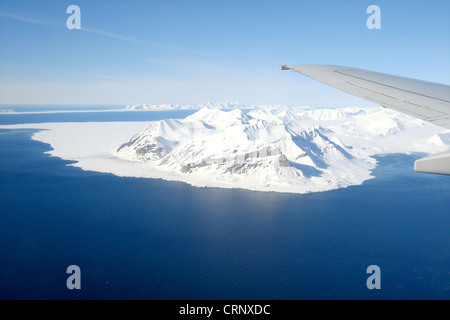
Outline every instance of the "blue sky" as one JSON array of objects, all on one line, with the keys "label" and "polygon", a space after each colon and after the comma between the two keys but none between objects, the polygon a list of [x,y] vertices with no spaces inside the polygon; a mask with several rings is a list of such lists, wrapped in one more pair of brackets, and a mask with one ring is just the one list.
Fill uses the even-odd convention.
[{"label": "blue sky", "polygon": [[[446,0],[418,1],[357,0],[287,1],[242,0],[140,1],[89,1],[73,0],[69,1],[1,0],[0,8],[0,104],[104,104],[165,103],[198,104],[209,102],[240,102],[246,104],[272,104],[326,106],[368,105],[371,104],[292,72],[280,71],[281,64],[333,64],[350,66],[448,84],[450,80],[450,2]],[[70,30],[66,28],[67,7],[74,4],[81,8],[81,30]],[[370,30],[366,27],[367,7],[374,4],[381,8],[381,30]]]}]

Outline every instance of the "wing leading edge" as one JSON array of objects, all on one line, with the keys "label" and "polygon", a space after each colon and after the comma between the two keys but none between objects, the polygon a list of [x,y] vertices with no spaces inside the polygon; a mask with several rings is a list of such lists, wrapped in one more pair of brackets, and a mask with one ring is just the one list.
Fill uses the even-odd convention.
[{"label": "wing leading edge", "polygon": [[[450,130],[450,86],[380,73],[342,66],[322,65],[284,65],[281,69],[295,71],[326,84],[351,94],[370,101],[385,107],[393,109],[443,127]],[[450,151],[424,158],[415,162],[415,171],[450,175]]]}]

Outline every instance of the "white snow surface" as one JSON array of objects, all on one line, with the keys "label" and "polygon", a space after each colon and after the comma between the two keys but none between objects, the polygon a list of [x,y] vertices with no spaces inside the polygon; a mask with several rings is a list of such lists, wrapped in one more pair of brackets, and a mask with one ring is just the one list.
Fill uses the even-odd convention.
[{"label": "white snow surface", "polygon": [[181,181],[200,187],[240,188],[258,191],[304,193],[324,191],[356,185],[374,177],[371,173],[377,164],[374,155],[418,152],[435,153],[448,150],[450,145],[450,131],[397,112],[382,108],[348,108],[320,109],[300,107],[295,108],[265,106],[246,113],[239,109],[224,111],[217,108],[204,108],[182,120],[166,120],[150,122],[114,122],[52,123],[9,125],[0,126],[4,129],[34,128],[41,130],[33,135],[33,139],[50,144],[53,150],[47,152],[53,156],[77,162],[71,165],[87,170],[111,173],[119,176],[130,177],[157,178],[173,181]]}]

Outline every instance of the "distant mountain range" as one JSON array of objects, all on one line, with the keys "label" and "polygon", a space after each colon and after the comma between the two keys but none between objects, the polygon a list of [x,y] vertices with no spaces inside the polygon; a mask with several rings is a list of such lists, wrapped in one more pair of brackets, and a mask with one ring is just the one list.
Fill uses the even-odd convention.
[{"label": "distant mountain range", "polygon": [[256,107],[252,106],[249,106],[241,104],[237,102],[226,102],[212,103],[210,102],[205,104],[199,105],[192,105],[170,104],[141,104],[127,105],[125,110],[134,111],[159,111],[182,110],[198,110],[203,108],[218,109],[235,109],[239,108],[244,109],[252,109]]}]

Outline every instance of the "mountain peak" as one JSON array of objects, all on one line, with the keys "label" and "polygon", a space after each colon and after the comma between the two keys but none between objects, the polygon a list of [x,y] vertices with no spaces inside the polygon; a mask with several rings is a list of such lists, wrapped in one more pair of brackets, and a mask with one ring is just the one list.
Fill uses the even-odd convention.
[{"label": "mountain peak", "polygon": [[226,127],[232,125],[245,124],[252,118],[246,114],[242,110],[236,109],[229,111],[225,111],[218,109],[213,109],[205,107],[193,114],[184,119],[183,122],[201,121],[211,126],[218,127]]}]

